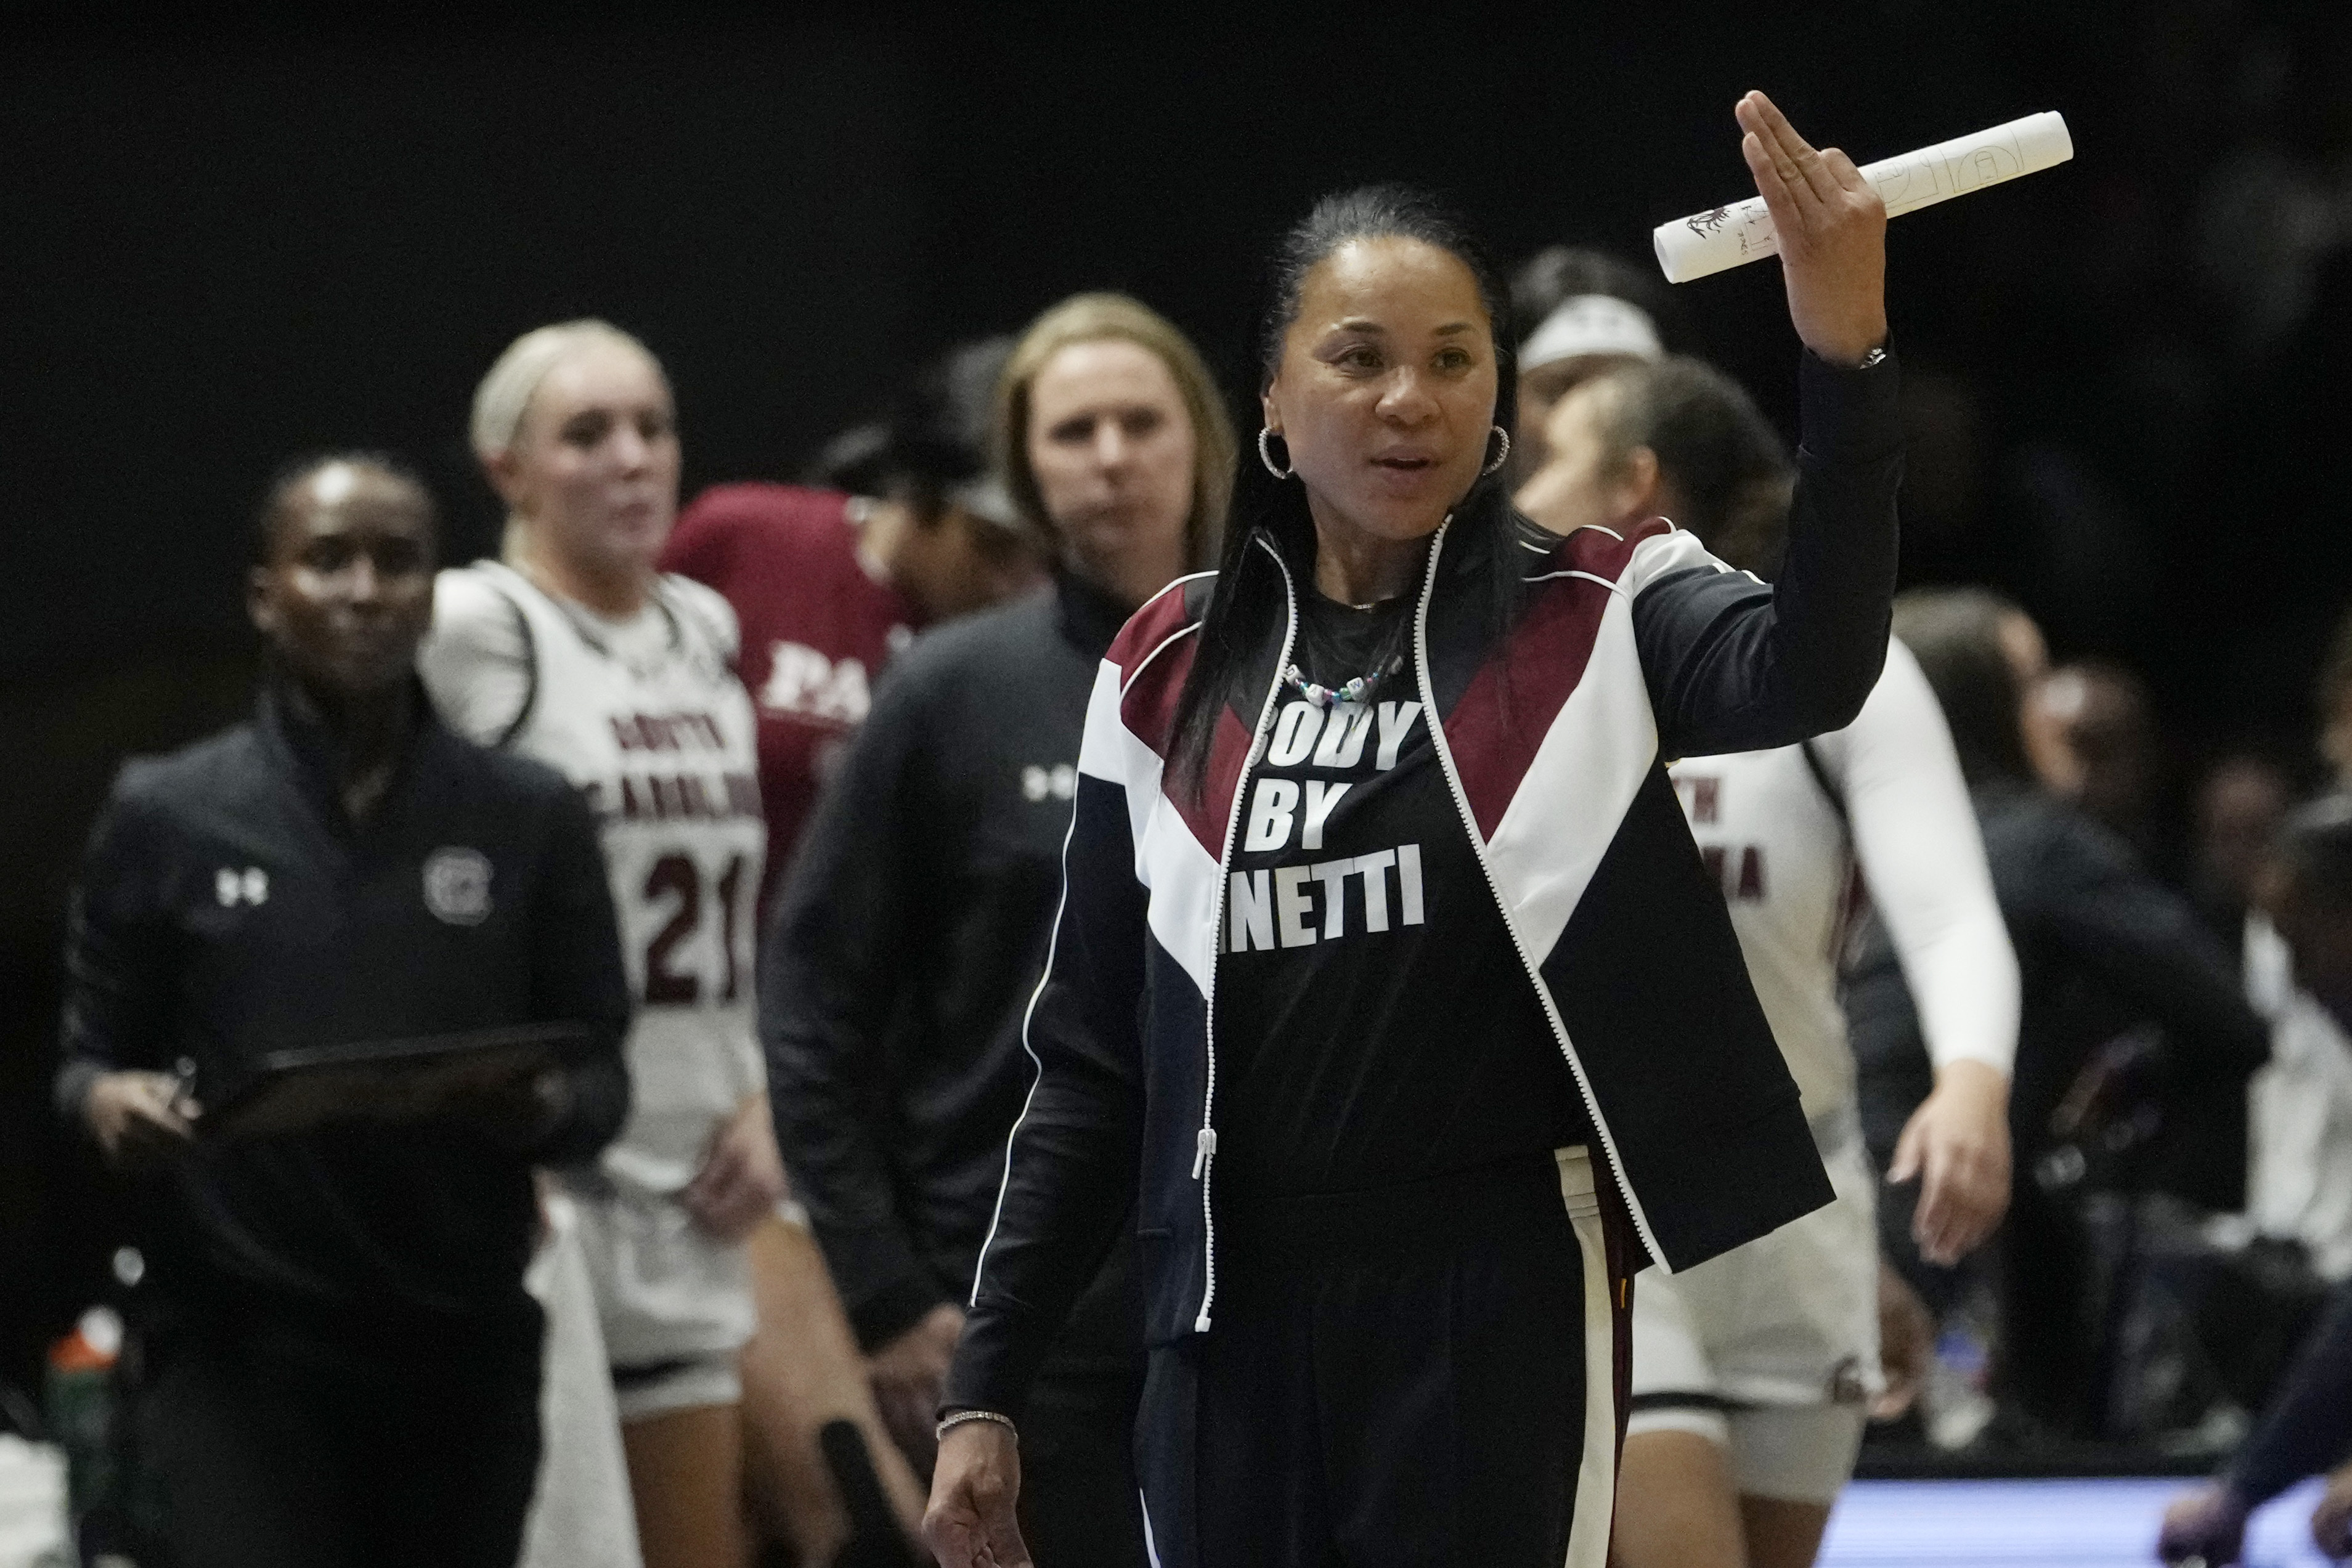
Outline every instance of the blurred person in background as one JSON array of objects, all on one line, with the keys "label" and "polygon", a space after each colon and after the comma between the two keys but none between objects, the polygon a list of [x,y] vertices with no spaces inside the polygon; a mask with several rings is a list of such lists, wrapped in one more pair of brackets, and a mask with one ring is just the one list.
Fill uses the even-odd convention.
[{"label": "blurred person in background", "polygon": [[[758,714],[761,793],[769,830],[767,871],[757,930],[764,934],[772,904],[824,782],[866,714],[885,668],[921,629],[1025,591],[1044,580],[1043,550],[987,470],[994,389],[1013,340],[993,336],[957,346],[926,367],[887,420],[847,431],[827,444],[806,485],[734,483],[709,487],[683,510],[662,554],[662,566],[717,589],[732,605],[742,631],[740,669]],[[840,1502],[806,1473],[824,1421],[846,1413],[860,1422],[903,1530],[919,1520],[919,1483],[883,1437],[859,1353],[816,1246],[797,1209],[757,1228],[750,1242],[760,1326],[745,1351],[748,1430],[780,1454],[753,1454],[753,1476],[775,1479],[787,1495],[764,1511],[810,1556],[840,1532]]]},{"label": "blurred person in background", "polygon": [[[1513,321],[1522,336],[1517,346],[1517,417],[1513,434],[1516,473],[1532,476],[1546,463],[1546,420],[1553,404],[1581,381],[1614,366],[1655,361],[1667,351],[1669,336],[1680,339],[1678,305],[1650,269],[1602,250],[1561,245],[1548,247],[1521,265],[1509,280]],[[1662,320],[1677,330],[1662,331]]]},{"label": "blurred person in background", "polygon": [[[2158,1025],[2165,1040],[2163,1103],[2169,1134],[2186,1122],[2227,1148],[2179,1147],[2176,1163],[2202,1163],[2181,1185],[2242,1177],[2242,1116],[2196,1121],[2200,1104],[2230,1105],[2267,1051],[2263,1028],[2240,997],[2230,962],[2184,899],[2151,878],[2122,841],[2038,785],[2027,751],[2024,695],[2040,675],[2040,633],[2014,605],[1982,590],[1917,590],[1897,597],[1894,626],[1935,689],[1971,792],[2001,911],[2021,968],[2022,1005],[2010,1112],[2015,1172],[2010,1209],[1994,1249],[1999,1312],[1994,1387],[2017,1436],[2100,1437],[2105,1418],[2090,1303],[2090,1245],[2065,1192],[2048,1190],[2035,1177],[2058,1142],[2052,1117],[2104,1047],[2139,1024]],[[1862,1075],[1864,1129],[1880,1161],[1894,1159],[1901,1131],[1927,1092],[1928,1065],[1918,1009],[1883,920],[1872,920],[1848,977],[1847,1013]],[[1882,1238],[1933,1302],[1950,1299],[1951,1278],[1934,1265],[1920,1269],[1900,1225],[1882,1225]],[[2235,1207],[2228,1194],[2193,1193],[2212,1207]],[[2182,1173],[2158,1169],[2167,1185]],[[1895,1220],[1908,1205],[1889,1204]]]},{"label": "blurred person in background", "polygon": [[[2339,1282],[2352,1277],[2352,1037],[2336,1012],[2301,981],[2290,946],[2269,915],[2258,906],[2244,922],[2242,938],[2246,995],[2271,1027],[2271,1058],[2250,1089],[2252,1155],[2247,1214],[2257,1234],[2299,1247],[2321,1279]],[[2336,792],[2352,789],[2352,614],[2347,614],[2333,633],[2314,689],[2317,751]]]},{"label": "blurred person in background", "polygon": [[[2231,1563],[2239,1561],[2247,1519],[2253,1510],[2305,1479],[2352,1458],[2352,1287],[2342,1284],[2254,1428],[2214,1482],[2177,1500],[2167,1511],[2158,1552],[2168,1563]],[[2352,1029],[2352,795],[2337,793],[2304,806],[2289,816],[2259,861],[2253,883],[2255,902],[2287,953],[2292,984],[2326,1011],[2340,1031]],[[2335,1476],[2312,1518],[2312,1534],[2320,1551],[2333,1558],[2352,1557],[2352,1468]]]},{"label": "blurred person in background", "polygon": [[2338,789],[2352,788],[2352,611],[2347,611],[2336,622],[2325,654],[2315,694],[2318,731],[2317,750]]},{"label": "blurred person in background", "polygon": [[829,448],[822,469],[843,488],[750,482],[713,486],[683,509],[662,553],[661,567],[715,588],[733,608],[742,632],[740,673],[758,712],[761,797],[768,824],[769,893],[782,877],[832,761],[866,713],[884,666],[924,627],[1024,592],[1043,580],[1038,549],[986,470],[993,390],[1013,340],[992,337],[959,346],[926,368],[888,422],[847,432]]},{"label": "blurred person in background", "polygon": [[[1032,1081],[1021,1030],[1047,954],[1087,706],[1112,637],[1140,603],[1215,555],[1236,446],[1217,391],[1192,346],[1165,319],[1127,297],[1089,293],[1059,303],[1031,325],[1005,366],[996,402],[1003,483],[1035,538],[1052,542],[1056,565],[1052,588],[925,635],[898,661],[823,801],[780,904],[762,964],[761,1015],[781,1145],[847,1302],[887,1418],[928,1470],[941,1388],[1003,1172],[1003,1143]],[[1108,1260],[1042,1373],[1023,1432],[1024,1531],[1042,1563],[1112,1565],[1144,1562],[1130,1442],[1142,1368],[1139,1301],[1130,1243]]]},{"label": "blurred person in background", "polygon": [[564,1171],[612,1365],[640,1541],[647,1568],[738,1568],[748,1560],[739,1354],[755,1322],[744,1241],[783,1197],[751,1015],[755,913],[764,846],[751,702],[733,673],[738,639],[733,611],[714,591],[656,568],[676,510],[680,454],[672,392],[660,365],[638,340],[603,321],[581,320],[539,329],[509,344],[477,388],[470,429],[474,449],[509,512],[505,559],[442,571],[419,667],[444,716],[464,734],[558,768],[595,810],[638,1011],[625,1045],[635,1104],[622,1134],[595,1165]]},{"label": "blurred person in background", "polygon": [[2296,798],[2292,778],[2275,760],[2257,753],[2240,753],[2223,757],[2206,769],[2194,794],[2188,882],[2190,898],[2218,938],[2233,953],[2242,948],[2255,877],[2265,850]]},{"label": "blurred person in background", "polygon": [[2058,709],[2039,700],[2040,688],[2052,674],[2047,642],[2038,623],[2017,606],[2000,598],[1997,624],[2000,645],[2013,672],[2021,706],[2020,724],[2032,780],[2060,800],[2072,800],[2082,788],[2082,763],[2068,740]]},{"label": "blurred person in background", "polygon": [[2164,757],[2147,684],[2135,673],[2110,659],[2090,658],[2060,664],[2036,685],[2028,700],[2042,708],[2073,756],[2072,786],[2059,792],[2093,819],[2129,843],[2147,865],[2162,870],[2175,863],[2163,817],[2166,791]]},{"label": "blurred person in background", "polygon": [[[413,659],[433,615],[436,511],[420,483],[385,460],[362,455],[304,463],[269,491],[248,595],[267,670],[254,720],[171,757],[126,766],[94,832],[73,910],[58,1104],[114,1164],[137,1172],[144,1275],[137,1312],[145,1381],[133,1404],[141,1460],[162,1482],[164,1542],[181,1568],[438,1563],[507,1568],[517,1559],[539,1454],[541,1316],[522,1285],[536,1222],[530,1166],[590,1160],[621,1126],[630,1094],[618,1048],[629,1020],[629,992],[593,818],[560,774],[470,744],[443,727],[416,684]],[[219,1124],[236,1090],[271,1052],[461,1033],[537,1022],[581,1027],[575,1064],[484,1086],[433,1115],[378,1121],[361,1104],[317,1131],[241,1134]]]},{"label": "blurred person in background", "polygon": [[[1672,1276],[1646,1275],[1633,1292],[1631,1414],[1612,1549],[1618,1568],[1805,1568],[1815,1557],[1834,1499],[1852,1474],[1871,1399],[1885,1393],[1880,1324],[1882,1282],[1873,1169],[1863,1144],[1837,974],[1857,871],[1888,928],[1921,1009],[1937,1083],[1898,1140],[1891,1179],[1921,1182],[1913,1237],[1925,1254],[1948,1263],[1979,1244],[2000,1219],[2009,1186],[2008,1077],[2017,1036],[2019,980],[1958,758],[1934,695],[1911,655],[1895,642],[1874,692],[1850,727],[1795,747],[1676,761],[1670,771],[1703,858],[1727,900],[1749,974],[1791,1071],[1838,1200],[1763,1239]],[[1673,518],[1728,565],[1769,577],[1780,564],[1793,466],[1777,434],[1738,384],[1697,361],[1679,357],[1602,370],[1558,400],[1546,424],[1549,462],[1517,492],[1521,510],[1549,530],[1629,530],[1654,515]],[[1914,1306],[1896,1296],[1887,1355],[1898,1379],[1917,1380],[1925,1350]]]}]

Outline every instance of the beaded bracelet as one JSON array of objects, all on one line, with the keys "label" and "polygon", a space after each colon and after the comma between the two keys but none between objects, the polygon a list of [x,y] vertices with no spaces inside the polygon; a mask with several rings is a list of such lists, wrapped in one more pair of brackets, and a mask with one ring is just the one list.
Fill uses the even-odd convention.
[{"label": "beaded bracelet", "polygon": [[1018,1438],[1017,1427],[1009,1416],[994,1411],[981,1409],[967,1409],[951,1413],[939,1421],[935,1429],[935,1440],[943,1439],[948,1432],[957,1426],[977,1421],[984,1421],[999,1424],[1013,1434],[1016,1443]]}]

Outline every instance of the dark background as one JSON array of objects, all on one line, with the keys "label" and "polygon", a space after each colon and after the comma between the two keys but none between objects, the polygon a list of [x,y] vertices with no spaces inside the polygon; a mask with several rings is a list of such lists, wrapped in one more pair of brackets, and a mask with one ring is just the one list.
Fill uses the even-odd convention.
[{"label": "dark background", "polygon": [[[1651,226],[1746,191],[1729,105],[1748,86],[1770,89],[1805,133],[1866,161],[2046,108],[2067,115],[2079,155],[2061,170],[1899,220],[1891,233],[1891,294],[1913,446],[1905,568],[1910,580],[1990,580],[2042,615],[2061,652],[2113,653],[2149,677],[2177,766],[2250,742],[2302,763],[2316,652],[2347,597],[2345,350],[2352,345],[2351,52],[2341,6],[1874,3],[1803,10],[1568,6],[1201,15],[1139,27],[1104,10],[1008,12],[949,23],[890,10],[776,22],[751,12],[668,10],[449,26],[55,26],[17,30],[0,57],[0,725],[11,760],[0,832],[0,1381],[29,1379],[35,1348],[91,1297],[110,1221],[46,1120],[61,912],[82,831],[121,755],[178,744],[236,716],[252,672],[240,595],[248,513],[268,472],[310,448],[387,448],[422,465],[449,507],[456,555],[488,548],[494,517],[462,442],[473,382],[517,332],[584,312],[628,326],[666,359],[682,405],[688,484],[790,473],[830,432],[880,410],[919,361],[952,340],[1018,324],[1076,288],[1129,288],[1186,327],[1235,386],[1258,254],[1317,193],[1370,176],[1433,183],[1464,204],[1507,260],[1566,238],[1646,257]],[[1743,377],[1787,429],[1795,349],[1769,262],[1676,289],[1694,344]]]}]

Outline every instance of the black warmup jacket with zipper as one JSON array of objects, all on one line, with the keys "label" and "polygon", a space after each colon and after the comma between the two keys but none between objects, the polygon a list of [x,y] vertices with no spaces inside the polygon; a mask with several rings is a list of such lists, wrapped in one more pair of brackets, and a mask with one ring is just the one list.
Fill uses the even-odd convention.
[{"label": "black warmup jacket with zipper", "polygon": [[[1478,551],[1517,542],[1433,539],[1411,626],[1412,691],[1430,729],[1461,831],[1589,1123],[1597,1167],[1622,1191],[1639,1245],[1669,1270],[1703,1261],[1832,1200],[1797,1092],[1753,993],[1719,891],[1707,878],[1664,767],[1675,757],[1786,746],[1849,723],[1879,676],[1888,636],[1901,456],[1895,362],[1843,371],[1803,356],[1801,432],[1787,561],[1776,591],[1724,566],[1664,518],[1626,531],[1583,528],[1526,561],[1527,599],[1507,641],[1490,644],[1480,614],[1487,569]],[[947,1390],[948,1406],[1020,1413],[1024,1393],[1068,1308],[1132,1212],[1139,1248],[1148,1347],[1213,1332],[1218,1284],[1217,1131],[1227,1089],[1218,1070],[1220,955],[1257,946],[1259,904],[1316,898],[1305,883],[1259,883],[1237,859],[1244,810],[1261,813],[1253,781],[1274,734],[1297,628],[1300,570],[1264,534],[1252,542],[1290,582],[1291,612],[1266,629],[1219,722],[1199,796],[1165,780],[1171,728],[1213,580],[1185,580],[1139,611],[1105,656],[1088,709],[1051,959],[1025,1031],[1040,1073],[1007,1149],[1004,1186]],[[1360,856],[1333,881],[1404,891],[1398,861]],[[1298,925],[1303,940],[1345,925],[1325,913]],[[1185,1493],[1146,1458],[1144,1487]],[[1311,805],[1301,797],[1296,822],[1313,832]]]},{"label": "black warmup jacket with zipper", "polygon": [[328,735],[278,685],[264,687],[254,719],[171,756],[127,764],[93,832],[72,910],[58,1108],[75,1127],[100,1072],[193,1066],[195,1098],[232,1086],[260,1057],[284,1049],[404,1039],[530,1023],[579,1023],[593,1039],[569,1071],[570,1110],[529,1149],[508,1148],[461,1126],[344,1124],[318,1134],[207,1141],[144,1182],[138,1217],[149,1268],[143,1291],[167,1306],[229,1324],[257,1319],[388,1354],[399,1344],[510,1342],[535,1357],[540,1318],[521,1286],[538,1224],[530,1166],[588,1160],[619,1130],[630,1098],[619,1046],[631,1015],[626,977],[593,818],[565,779],[536,763],[476,747],[442,727],[419,686],[415,732],[381,802],[357,825],[341,804]]},{"label": "black warmup jacket with zipper", "polygon": [[[827,788],[784,882],[761,954],[761,1026],[780,1145],[860,1342],[870,1350],[894,1337],[940,1302],[963,1302],[1002,1183],[1004,1143],[1034,1077],[1020,1032],[1046,957],[1089,691],[1125,609],[1066,573],[1052,588],[929,632],[891,664],[866,719]],[[1133,1346],[1133,1326],[1104,1322],[1106,1345]]]}]

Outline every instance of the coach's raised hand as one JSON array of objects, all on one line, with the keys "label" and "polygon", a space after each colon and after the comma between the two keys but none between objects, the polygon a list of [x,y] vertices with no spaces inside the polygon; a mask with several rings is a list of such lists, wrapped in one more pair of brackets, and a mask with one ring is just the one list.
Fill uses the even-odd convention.
[{"label": "coach's raised hand", "polygon": [[1736,104],[1735,114],[1743,129],[1742,152],[1777,233],[1792,323],[1808,349],[1828,363],[1853,367],[1888,337],[1885,301],[1885,204],[1842,150],[1813,150],[1763,92],[1751,90]]}]

